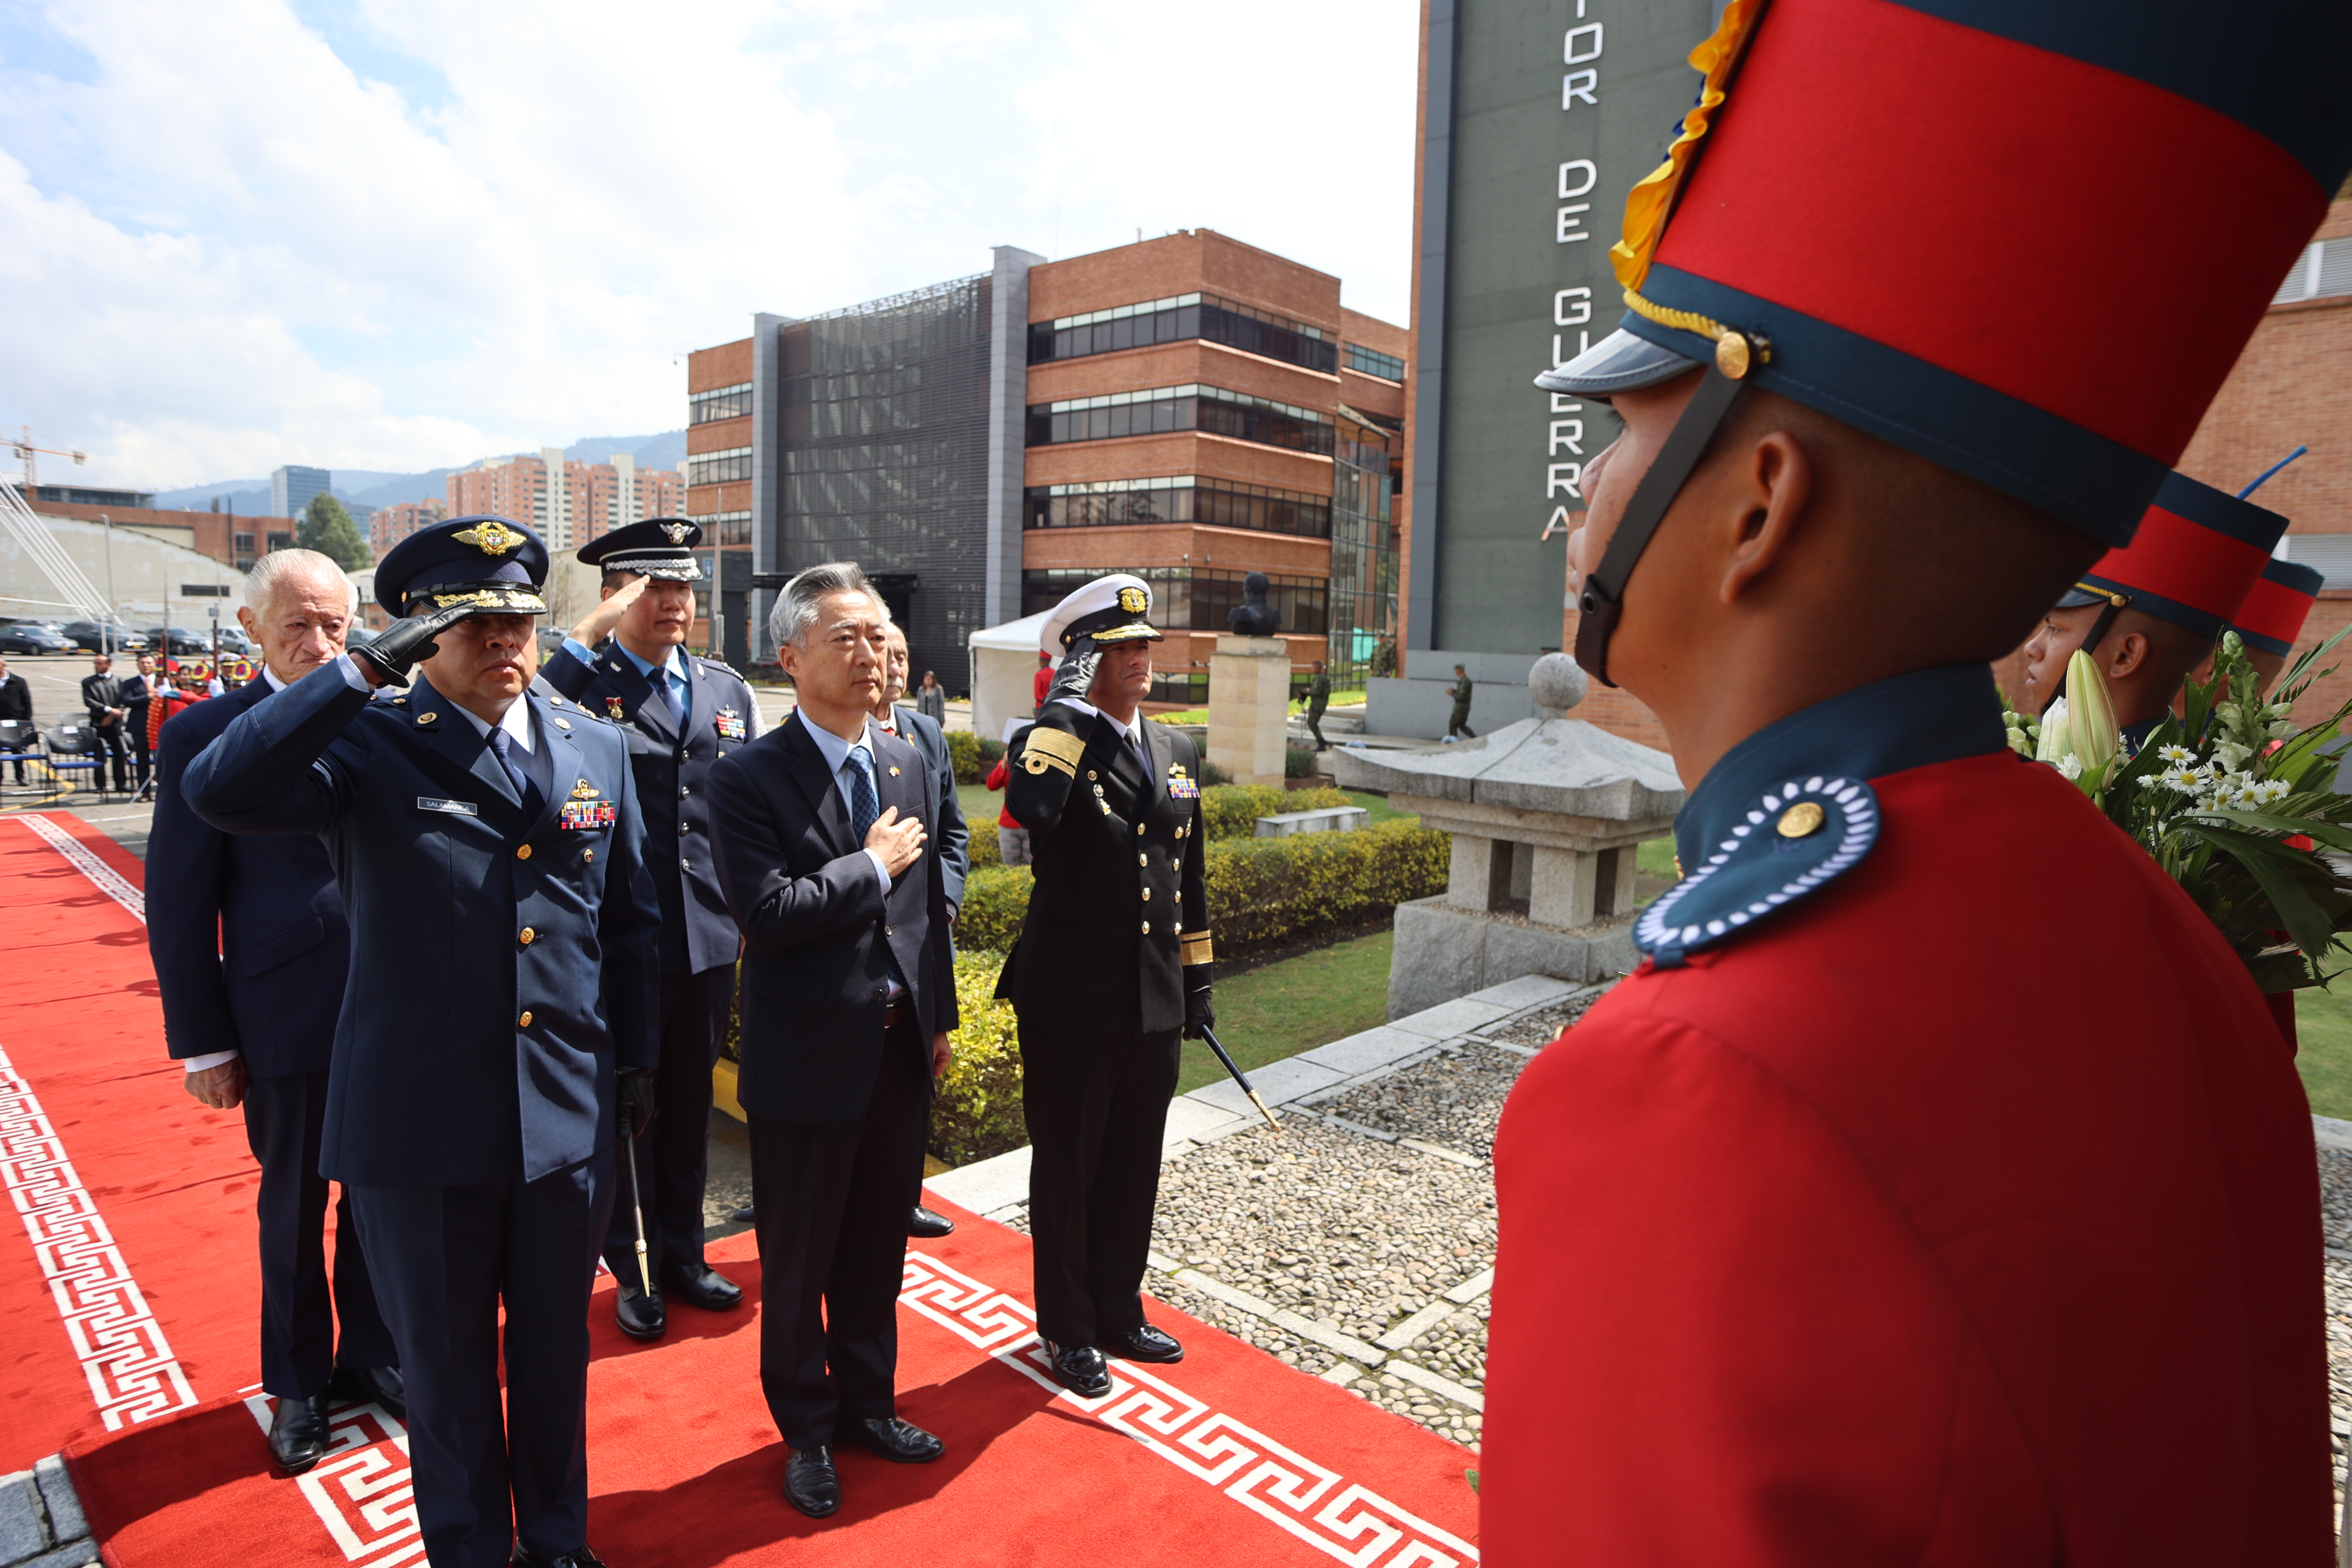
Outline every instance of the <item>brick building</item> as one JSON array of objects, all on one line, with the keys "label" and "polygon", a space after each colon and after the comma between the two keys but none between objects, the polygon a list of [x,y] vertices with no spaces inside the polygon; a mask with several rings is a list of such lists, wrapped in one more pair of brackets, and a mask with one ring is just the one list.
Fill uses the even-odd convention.
[{"label": "brick building", "polygon": [[493,514],[529,523],[542,535],[551,552],[568,552],[620,526],[648,517],[681,515],[685,495],[682,477],[675,470],[637,469],[630,454],[615,454],[604,464],[566,458],[560,447],[548,447],[539,452],[486,459],[447,476],[445,516]]},{"label": "brick building", "polygon": [[394,546],[420,529],[451,515],[445,503],[436,500],[394,503],[375,509],[370,519],[368,539],[374,554],[379,561]]},{"label": "brick building", "polygon": [[1048,608],[1079,582],[1112,570],[1133,571],[1153,584],[1156,621],[1171,636],[1156,658],[1158,704],[1190,707],[1205,700],[1209,654],[1251,571],[1265,572],[1298,670],[1323,657],[1340,683],[1361,677],[1395,627],[1397,481],[1408,348],[1404,330],[1343,308],[1339,279],[1206,229],[1054,262],[1001,247],[992,272],[808,321],[755,316],[755,336],[689,356],[688,507],[717,543],[730,655],[744,658],[764,595],[748,594],[752,567],[779,578],[823,558],[858,559],[908,627],[917,664],[963,688],[970,632]]}]

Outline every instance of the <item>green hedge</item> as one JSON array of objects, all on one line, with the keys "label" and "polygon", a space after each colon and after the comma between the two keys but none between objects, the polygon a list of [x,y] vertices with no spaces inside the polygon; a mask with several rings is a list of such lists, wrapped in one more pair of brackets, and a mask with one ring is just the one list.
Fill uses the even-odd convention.
[{"label": "green hedge", "polygon": [[[1397,903],[1443,892],[1449,870],[1450,843],[1445,835],[1408,821],[1397,820],[1354,831],[1210,843],[1204,868],[1211,929],[1218,954],[1236,957],[1281,946],[1330,930],[1358,925],[1388,913]],[[959,947],[977,951],[1007,952],[1019,934],[1033,882],[1028,868],[998,867],[971,873],[956,931]]]},{"label": "green hedge", "polygon": [[992,998],[1003,960],[997,952],[960,952],[955,963],[956,989],[961,1025],[951,1037],[952,1050],[948,1071],[937,1085],[930,1121],[929,1152],[951,1166],[967,1164],[1021,1146],[1029,1142],[1022,1105],[1022,1070],[1013,1007]]},{"label": "green hedge", "polygon": [[984,783],[988,768],[983,761],[981,738],[968,731],[950,731],[944,733],[956,781],[961,785]]}]

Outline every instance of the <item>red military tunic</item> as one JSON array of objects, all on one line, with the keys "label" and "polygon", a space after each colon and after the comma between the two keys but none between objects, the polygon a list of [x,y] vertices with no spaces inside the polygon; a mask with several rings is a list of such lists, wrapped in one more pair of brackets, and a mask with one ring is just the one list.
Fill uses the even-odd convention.
[{"label": "red military tunic", "polygon": [[[1747,862],[1765,864],[1787,785],[1829,772],[1869,780],[1876,842],[1831,876],[1712,940],[1696,876],[1654,955],[1525,1070],[1496,1137],[1500,1236],[1487,1378],[1481,1553],[1487,1565],[2056,1564],[2075,1568],[2322,1564],[2334,1562],[2319,1198],[2308,1109],[2290,1058],[2242,966],[2179,889],[2055,773],[2002,750],[1990,685],[1980,671],[1928,671],[1849,693],[1752,736],[1707,775],[1677,822],[1686,868],[1738,840]],[[1845,815],[1872,828],[1867,791]]]}]

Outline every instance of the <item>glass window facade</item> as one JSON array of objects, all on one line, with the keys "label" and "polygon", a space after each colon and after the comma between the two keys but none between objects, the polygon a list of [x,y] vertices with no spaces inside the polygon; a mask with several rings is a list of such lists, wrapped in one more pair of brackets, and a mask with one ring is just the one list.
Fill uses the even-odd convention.
[{"label": "glass window facade", "polygon": [[1193,476],[1174,477],[1029,488],[1025,492],[1024,529],[1193,522],[1315,538],[1330,538],[1332,505],[1327,498]]},{"label": "glass window facade", "polygon": [[[1358,685],[1373,673],[1393,673],[1393,647],[1398,630],[1398,558],[1391,506],[1393,486],[1389,442],[1385,432],[1343,418],[1339,422],[1334,467],[1327,668],[1335,687]],[[1386,659],[1378,657],[1384,643],[1391,650]]]},{"label": "glass window facade", "polygon": [[1404,379],[1404,362],[1402,358],[1383,353],[1352,342],[1344,345],[1347,367],[1361,374],[1400,383]]},{"label": "glass window facade", "polygon": [[[1180,566],[1133,569],[1150,587],[1153,597],[1151,622],[1164,631],[1228,632],[1228,616],[1244,602],[1244,572]],[[1325,582],[1318,578],[1269,574],[1268,605],[1277,613],[1281,631],[1322,635],[1328,627],[1328,595]],[[1099,568],[1026,569],[1022,575],[1024,616],[1049,611],[1073,590],[1104,574]]]},{"label": "glass window facade", "polygon": [[752,412],[752,385],[749,383],[689,395],[690,424],[697,426],[719,420],[748,416]]},{"label": "glass window facade", "polygon": [[690,487],[750,479],[751,476],[752,447],[747,447],[689,456],[686,462],[687,484]]},{"label": "glass window facade", "polygon": [[917,668],[933,668],[951,689],[969,689],[969,635],[987,625],[986,556],[977,545],[987,529],[991,278],[982,274],[784,326],[777,338],[775,532],[767,560],[786,574],[825,561],[860,563],[905,627]]},{"label": "glass window facade", "polygon": [[1194,429],[1267,446],[1329,456],[1334,439],[1331,417],[1317,411],[1205,385],[1187,384],[1029,405],[1027,446],[1035,447]]},{"label": "glass window facade", "polygon": [[1195,293],[1128,305],[1030,325],[1030,363],[1041,364],[1136,347],[1200,339],[1327,374],[1337,372],[1338,345],[1320,329],[1216,296]]},{"label": "glass window facade", "polygon": [[752,513],[748,510],[697,515],[692,520],[703,529],[704,545],[751,545]]}]

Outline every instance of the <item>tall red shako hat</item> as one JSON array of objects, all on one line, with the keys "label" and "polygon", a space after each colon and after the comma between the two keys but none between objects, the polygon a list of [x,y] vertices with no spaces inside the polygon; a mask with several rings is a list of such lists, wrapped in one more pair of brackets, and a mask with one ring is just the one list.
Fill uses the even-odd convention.
[{"label": "tall red shako hat", "polygon": [[2258,582],[2289,521],[2284,516],[2175,472],[2168,476],[2129,544],[2107,552],[2057,604],[2060,610],[2104,604],[2106,607],[2081,645],[2085,651],[2095,649],[2118,611],[2126,606],[2210,638],[2220,637]]},{"label": "tall red shako hat", "polygon": [[1605,679],[1606,641],[1633,563],[1742,385],[1758,384],[1991,486],[2110,545],[2125,545],[2352,163],[2352,102],[2332,79],[2352,52],[2352,5],[2324,0],[2218,7],[2172,0],[1732,0],[1716,34],[1690,58],[1706,81],[1664,165],[1633,189],[1614,261],[1629,309],[1619,332],[1536,382],[1548,391],[1605,397],[1709,366],[1683,418],[1637,491],[1580,603],[1579,660]]},{"label": "tall red shako hat", "polygon": [[2284,658],[2289,655],[2325,581],[2320,571],[2305,563],[2274,559],[2267,563],[2231,620],[2231,626],[2247,646]]}]

